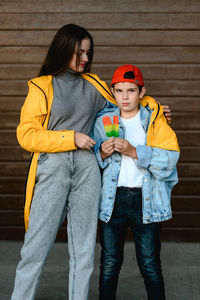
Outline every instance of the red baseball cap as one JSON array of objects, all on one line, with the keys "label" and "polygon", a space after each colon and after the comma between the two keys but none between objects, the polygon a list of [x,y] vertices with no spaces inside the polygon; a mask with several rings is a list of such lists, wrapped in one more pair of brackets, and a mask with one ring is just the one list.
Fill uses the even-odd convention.
[{"label": "red baseball cap", "polygon": [[125,65],[123,65],[117,68],[114,73],[111,84],[112,85],[116,83],[123,82],[131,82],[141,86],[144,86],[143,77],[141,72],[139,68],[133,65],[127,64]]}]

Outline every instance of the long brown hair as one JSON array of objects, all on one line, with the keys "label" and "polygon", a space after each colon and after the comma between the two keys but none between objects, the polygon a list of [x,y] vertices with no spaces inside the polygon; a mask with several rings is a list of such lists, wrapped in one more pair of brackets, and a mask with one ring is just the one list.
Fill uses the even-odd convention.
[{"label": "long brown hair", "polygon": [[[91,67],[93,56],[93,39],[89,32],[84,28],[74,24],[66,24],[58,30],[54,37],[48,50],[48,52],[40,70],[38,76],[49,75],[55,75],[59,74],[63,72],[67,69],[70,62],[75,51],[76,44],[78,46],[77,51],[79,54],[82,40],[85,39],[90,39],[90,46],[89,57],[88,61],[85,66],[84,72],[89,72]],[[77,57],[77,66],[79,62],[79,57]]]}]

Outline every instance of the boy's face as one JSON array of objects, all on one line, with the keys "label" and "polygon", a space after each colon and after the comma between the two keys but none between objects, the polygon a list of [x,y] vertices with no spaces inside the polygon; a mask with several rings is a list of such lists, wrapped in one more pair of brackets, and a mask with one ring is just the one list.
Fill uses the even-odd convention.
[{"label": "boy's face", "polygon": [[111,88],[113,94],[115,98],[120,109],[121,115],[122,117],[127,118],[133,117],[138,111],[139,109],[139,103],[146,91],[145,87],[143,87],[141,92],[139,92],[139,88],[135,83],[127,82],[119,82],[121,83],[116,83],[113,88]]}]

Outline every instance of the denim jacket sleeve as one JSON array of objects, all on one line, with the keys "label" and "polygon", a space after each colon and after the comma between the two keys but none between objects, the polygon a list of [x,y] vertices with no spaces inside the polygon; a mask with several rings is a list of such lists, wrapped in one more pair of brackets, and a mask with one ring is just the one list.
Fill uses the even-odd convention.
[{"label": "denim jacket sleeve", "polygon": [[108,163],[108,159],[107,157],[104,161],[102,158],[100,152],[101,145],[106,139],[103,126],[101,125],[103,124],[101,119],[103,119],[100,117],[96,119],[95,123],[93,128],[92,137],[96,142],[96,143],[93,148],[94,150],[95,155],[100,168],[104,169],[105,168],[107,167]]},{"label": "denim jacket sleeve", "polygon": [[169,178],[174,171],[174,169],[178,161],[180,153],[177,151],[167,150],[159,148],[149,146],[141,145],[140,145],[136,147],[136,150],[138,158],[137,166],[141,168],[148,169],[153,175],[156,179],[161,180],[166,180],[164,181],[170,180]]}]

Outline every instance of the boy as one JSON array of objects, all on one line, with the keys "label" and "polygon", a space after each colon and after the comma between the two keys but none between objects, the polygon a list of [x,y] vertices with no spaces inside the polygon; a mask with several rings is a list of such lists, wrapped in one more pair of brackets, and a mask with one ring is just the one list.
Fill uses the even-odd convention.
[{"label": "boy", "polygon": [[[102,247],[101,258],[100,283],[100,300],[111,300],[116,299],[116,293],[119,274],[123,260],[123,250],[128,226],[132,232],[136,250],[137,262],[141,273],[144,279],[145,286],[149,300],[165,300],[164,284],[161,267],[160,256],[160,222],[172,218],[170,203],[171,188],[178,182],[176,166],[179,156],[179,148],[176,136],[172,129],[168,126],[163,113],[163,108],[151,97],[144,97],[146,90],[141,72],[136,66],[125,65],[119,67],[114,73],[111,85],[111,89],[119,107],[103,114],[97,118],[94,128],[94,138],[97,143],[94,147],[95,153],[99,164],[102,169],[102,195],[99,214],[100,220],[100,242]],[[119,133],[116,134],[117,128],[117,121],[119,117]],[[115,137],[106,137],[112,135],[111,131]],[[114,119],[115,126],[111,125]]]}]

